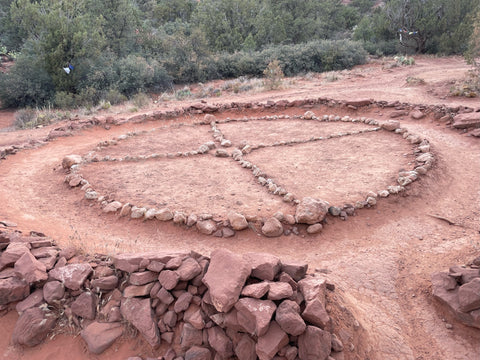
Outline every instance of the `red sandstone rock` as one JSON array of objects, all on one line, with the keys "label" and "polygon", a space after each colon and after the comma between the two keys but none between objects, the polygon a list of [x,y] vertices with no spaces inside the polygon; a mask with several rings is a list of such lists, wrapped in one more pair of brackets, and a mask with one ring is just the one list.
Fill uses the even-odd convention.
[{"label": "red sandstone rock", "polygon": [[233,356],[233,345],[230,339],[220,327],[216,326],[207,329],[208,338],[208,342],[211,347],[215,350],[220,357],[225,359]]},{"label": "red sandstone rock", "polygon": [[307,272],[308,268],[308,264],[304,263],[293,263],[295,262],[287,263],[283,262],[282,264],[281,271],[289,275],[293,280],[298,282],[299,281],[304,278]]},{"label": "red sandstone rock", "polygon": [[210,350],[206,348],[197,346],[194,346],[185,352],[185,360],[210,360],[212,359],[212,355]]},{"label": "red sandstone rock", "polygon": [[40,308],[37,307],[28,309],[20,316],[16,323],[12,336],[12,340],[14,344],[30,346],[35,346],[44,341],[48,334],[53,328],[55,325],[56,319],[51,313],[47,314]]},{"label": "red sandstone rock", "polygon": [[123,296],[127,298],[137,297],[146,296],[150,294],[150,292],[154,285],[153,283],[151,283],[144,285],[140,286],[136,286],[134,285],[128,286],[124,289]]},{"label": "red sandstone rock", "polygon": [[217,311],[223,312],[227,312],[231,309],[238,299],[246,280],[250,274],[251,268],[247,262],[242,257],[224,249],[219,249],[212,252],[209,268],[203,279],[203,281],[209,290],[211,300]]},{"label": "red sandstone rock", "polygon": [[0,279],[0,305],[5,305],[17,301],[25,299],[30,293],[30,288],[28,283],[23,279],[15,277],[9,277],[11,278]]},{"label": "red sandstone rock", "polygon": [[184,311],[188,308],[193,297],[189,292],[185,292],[181,295],[180,295],[174,305],[174,310],[177,314]]},{"label": "red sandstone rock", "polygon": [[301,360],[327,360],[331,352],[331,334],[328,332],[312,326],[307,326],[306,330],[303,334],[299,336],[298,341],[298,355]]},{"label": "red sandstone rock", "polygon": [[202,268],[201,267],[196,260],[190,257],[189,257],[184,260],[183,261],[176,271],[179,276],[180,281],[188,281],[194,278],[202,272]]},{"label": "red sandstone rock", "polygon": [[171,293],[166,290],[166,289],[162,287],[157,293],[156,296],[161,301],[166,304],[171,304],[174,300],[174,298]]},{"label": "red sandstone rock", "polygon": [[43,287],[43,296],[45,300],[48,304],[52,304],[56,301],[62,299],[65,293],[65,290],[64,286],[61,282],[57,281],[48,281]]},{"label": "red sandstone rock", "polygon": [[454,117],[454,120],[453,127],[458,129],[475,128],[480,128],[480,112],[474,112],[470,113],[465,113],[459,114]]},{"label": "red sandstone rock", "polygon": [[284,299],[289,298],[293,295],[293,290],[291,286],[287,283],[281,282],[274,282],[270,283],[270,289],[268,293],[268,299],[271,300],[280,300]]},{"label": "red sandstone rock", "polygon": [[300,315],[300,308],[298,304],[293,301],[289,300],[284,300],[278,307],[276,311],[275,320],[284,331],[288,334],[295,336],[302,334],[306,330],[306,325],[304,321]]},{"label": "red sandstone rock", "polygon": [[299,288],[304,297],[307,302],[316,298],[319,299],[322,304],[325,304],[326,280],[322,278],[314,277],[308,277],[298,282]]},{"label": "red sandstone rock", "polygon": [[194,346],[201,346],[203,342],[203,334],[202,330],[195,329],[193,326],[188,323],[185,323],[182,330],[180,344],[182,349],[184,350],[192,348]]},{"label": "red sandstone rock", "polygon": [[100,292],[110,291],[116,288],[118,284],[118,280],[117,276],[114,275],[103,277],[91,280],[90,287],[93,291]]},{"label": "red sandstone rock", "polygon": [[298,205],[296,211],[295,218],[297,223],[303,223],[311,225],[323,221],[326,216],[328,212],[329,204],[325,201],[312,198],[306,196]]},{"label": "red sandstone rock", "polygon": [[82,318],[91,320],[95,319],[96,313],[97,297],[93,294],[88,292],[84,292],[79,296],[76,299],[71,305],[72,313]]},{"label": "red sandstone rock", "polygon": [[260,282],[262,283],[252,284],[248,285],[243,288],[241,294],[242,296],[254,298],[259,299],[263,297],[268,291],[270,287],[269,283],[267,282]]},{"label": "red sandstone rock", "polygon": [[202,311],[199,306],[194,304],[190,304],[189,308],[185,311],[183,318],[184,321],[191,324],[194,328],[201,330],[205,327],[204,315]]},{"label": "red sandstone rock", "polygon": [[281,222],[277,219],[274,217],[267,219],[262,227],[262,233],[267,237],[277,237],[282,235],[283,233],[283,226]]},{"label": "red sandstone rock", "polygon": [[129,283],[132,285],[144,285],[153,282],[157,280],[158,274],[155,273],[151,271],[144,271],[142,272],[135,272],[130,274]]},{"label": "red sandstone rock", "polygon": [[0,269],[6,266],[10,266],[14,264],[23,254],[30,251],[30,247],[28,243],[13,242],[9,244],[5,251],[0,255]]},{"label": "red sandstone rock", "polygon": [[210,235],[214,233],[217,229],[217,226],[215,222],[211,220],[207,220],[203,221],[198,221],[196,224],[197,230],[201,233],[206,235]]},{"label": "red sandstone rock", "polygon": [[63,282],[66,287],[72,290],[78,290],[82,287],[84,283],[87,278],[93,271],[92,267],[88,264],[84,263],[79,263],[77,264],[70,264],[63,267],[56,268],[50,271],[49,274],[52,279],[58,280]]},{"label": "red sandstone rock", "polygon": [[273,281],[275,277],[281,269],[280,259],[276,256],[270,254],[262,253],[247,253],[243,256],[250,265],[252,269],[251,276],[263,280]]},{"label": "red sandstone rock", "polygon": [[316,298],[307,301],[305,309],[302,314],[302,318],[313,325],[320,327],[321,329],[325,329],[325,328],[330,321],[330,317],[327,313],[323,304],[318,298]]},{"label": "red sandstone rock", "polygon": [[19,277],[23,278],[30,284],[47,280],[48,278],[45,265],[37,260],[29,251],[23,254],[15,263],[14,268]]},{"label": "red sandstone rock", "polygon": [[153,314],[151,306],[151,300],[149,299],[126,298],[121,300],[121,312],[124,318],[128,321],[135,327],[136,327],[146,340],[153,348],[160,344],[160,338],[158,328],[153,318]]},{"label": "red sandstone rock", "polygon": [[68,155],[64,157],[62,161],[62,165],[63,169],[69,170],[73,165],[80,164],[82,161],[82,157],[79,155]]},{"label": "red sandstone rock", "polygon": [[357,100],[349,100],[345,101],[345,104],[357,107],[367,106],[373,103],[373,100],[369,99],[359,99]]},{"label": "red sandstone rock", "polygon": [[180,277],[179,276],[175,271],[168,270],[164,270],[159,274],[158,279],[160,283],[166,290],[170,290],[174,289],[177,285],[179,281]]},{"label": "red sandstone rock", "polygon": [[255,341],[248,336],[249,335],[244,334],[239,341],[235,347],[234,351],[239,360],[255,360],[257,359],[255,347]]},{"label": "red sandstone rock", "polygon": [[119,322],[111,323],[104,323],[94,322],[82,330],[80,334],[81,336],[87,344],[89,351],[95,354],[101,354],[114,343],[116,339],[120,337],[123,333],[123,326]]},{"label": "red sandstone rock", "polygon": [[459,310],[466,313],[480,308],[480,278],[475,278],[469,282],[460,286],[458,290]]},{"label": "red sandstone rock", "polygon": [[270,300],[261,300],[250,298],[242,298],[235,304],[235,308],[237,311],[237,318],[238,322],[245,330],[248,334],[260,336],[264,335],[268,329],[271,320],[276,308],[276,306],[274,302]]},{"label": "red sandstone rock", "polygon": [[43,291],[41,288],[37,289],[26,298],[18,303],[17,302],[16,308],[15,308],[18,313],[21,313],[30,308],[36,307],[44,302],[43,295]]},{"label": "red sandstone rock", "polygon": [[289,340],[288,336],[274,320],[270,325],[268,331],[262,336],[258,336],[258,341],[256,345],[256,353],[260,360],[271,360],[280,349],[288,344]]}]

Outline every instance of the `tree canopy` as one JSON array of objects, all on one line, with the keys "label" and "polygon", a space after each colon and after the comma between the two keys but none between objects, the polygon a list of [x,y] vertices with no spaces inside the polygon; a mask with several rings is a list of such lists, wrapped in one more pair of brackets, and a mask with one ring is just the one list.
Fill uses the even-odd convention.
[{"label": "tree canopy", "polygon": [[[65,97],[76,99],[77,103],[98,101],[107,91],[116,90],[129,97],[139,91],[158,91],[168,88],[172,83],[191,82],[240,75],[261,75],[266,65],[273,60],[279,60],[283,70],[290,74],[308,71],[319,71],[342,66],[353,66],[355,61],[364,61],[364,49],[373,54],[422,53],[461,54],[467,50],[480,0],[388,0],[381,2],[374,0],[353,0],[348,3],[340,0],[201,0],[0,0],[0,50],[17,58],[9,74],[0,74],[0,99],[4,106],[34,106],[49,103],[65,103]],[[338,64],[332,64],[330,59],[336,59]]]}]

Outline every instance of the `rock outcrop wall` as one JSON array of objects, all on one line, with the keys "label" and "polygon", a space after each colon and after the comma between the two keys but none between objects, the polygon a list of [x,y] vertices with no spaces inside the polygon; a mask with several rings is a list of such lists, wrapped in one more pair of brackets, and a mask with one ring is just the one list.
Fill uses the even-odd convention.
[{"label": "rock outcrop wall", "polygon": [[42,342],[53,329],[68,326],[77,328],[91,353],[100,354],[112,345],[125,331],[125,325],[134,327],[152,348],[167,349],[158,357],[167,360],[222,359],[299,360],[342,358],[343,345],[336,333],[327,306],[328,293],[335,287],[322,277],[307,274],[307,264],[283,262],[276,256],[260,253],[235,254],[226,250],[214,250],[210,258],[194,252],[165,254],[159,253],[125,254],[111,257],[78,255],[73,248],[59,249],[49,237],[32,232],[28,237],[20,233],[0,230],[0,312],[15,308],[20,315],[12,337],[13,344],[34,346]]},{"label": "rock outcrop wall", "polygon": [[480,257],[478,257],[469,264],[465,266],[451,266],[448,272],[438,272],[433,274],[431,279],[432,283],[433,296],[451,312],[458,320],[466,325],[478,328],[480,329]]}]

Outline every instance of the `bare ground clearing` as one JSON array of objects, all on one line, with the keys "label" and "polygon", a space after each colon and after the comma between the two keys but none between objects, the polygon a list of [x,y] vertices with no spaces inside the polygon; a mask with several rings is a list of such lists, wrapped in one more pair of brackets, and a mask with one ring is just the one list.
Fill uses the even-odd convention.
[{"label": "bare ground clearing", "polygon": [[[81,199],[80,192],[70,190],[63,182],[64,174],[60,164],[64,155],[74,153],[85,154],[101,142],[131,131],[151,130],[160,126],[157,122],[88,129],[72,137],[59,138],[38,149],[25,150],[0,162],[0,218],[17,223],[19,229],[41,231],[55,238],[60,245],[78,244],[88,251],[105,253],[146,250],[195,250],[208,255],[215,248],[223,247],[239,253],[254,251],[271,252],[284,259],[301,259],[308,262],[312,270],[325,269],[343,297],[369,335],[363,346],[371,349],[371,359],[478,359],[480,355],[480,331],[463,326],[442,311],[432,299],[429,289],[430,274],[456,264],[465,264],[480,252],[480,141],[448,128],[429,117],[415,121],[406,116],[400,119],[402,126],[429,139],[437,158],[436,167],[409,189],[406,197],[391,197],[381,201],[376,207],[363,210],[347,221],[331,220],[322,233],[314,236],[293,235],[270,239],[260,237],[251,231],[238,232],[231,240],[205,236],[168,224],[132,221],[105,214],[98,208]],[[419,57],[415,66],[386,69],[380,61],[340,73],[339,81],[325,82],[320,75],[311,80],[300,79],[288,89],[256,94],[227,95],[221,98],[206,99],[207,103],[239,102],[310,98],[323,96],[338,99],[372,98],[378,100],[407,102],[418,104],[479,107],[479,100],[446,97],[451,82],[463,77],[468,68],[460,58],[441,58]],[[81,340],[61,336],[35,349],[17,349],[10,346],[8,341],[15,315],[11,313],[0,319],[0,348],[5,359],[47,359],[54,352],[57,359],[116,359],[147,352],[140,343],[128,341],[100,356],[86,354]],[[373,132],[368,145],[370,158],[355,154],[358,167],[363,169],[370,163],[373,175],[378,176],[382,184],[409,160],[402,155],[409,150],[401,140],[393,142]],[[365,110],[335,109],[318,107],[313,110],[316,114],[334,114],[388,119],[392,110],[373,107]],[[0,144],[13,144],[44,137],[52,127],[42,129],[0,133]],[[368,184],[368,176],[362,177],[353,167],[349,179],[355,184]],[[411,87],[405,82],[408,75],[423,78],[427,85]],[[155,109],[172,109],[194,101],[161,103]],[[271,115],[267,110],[257,113],[252,109],[244,114],[224,114],[231,117]],[[267,158],[275,154],[260,152],[248,155],[263,157],[264,167],[275,164]],[[237,141],[245,140],[225,124],[223,131]],[[176,191],[192,191],[189,184],[178,182],[175,186]],[[453,226],[429,215],[441,215],[462,226]],[[345,352],[345,359],[358,359],[356,349]],[[300,186],[308,175],[290,185],[303,189],[313,185]],[[308,109],[288,109],[285,114],[301,114]],[[12,114],[3,113],[5,127],[12,121]],[[192,117],[179,120],[190,125],[199,119]],[[327,174],[341,173],[341,169],[330,166]],[[288,151],[280,155],[287,158],[296,157],[297,153]],[[65,346],[73,350],[65,355],[57,355]],[[265,131],[259,131],[253,138],[265,137]],[[453,324],[453,329],[446,329],[445,322]],[[125,117],[129,115],[112,113],[114,117]],[[286,130],[293,134],[301,129]],[[212,183],[206,176],[202,181]],[[267,135],[262,141],[271,141]],[[243,202],[251,206],[248,199]]]}]

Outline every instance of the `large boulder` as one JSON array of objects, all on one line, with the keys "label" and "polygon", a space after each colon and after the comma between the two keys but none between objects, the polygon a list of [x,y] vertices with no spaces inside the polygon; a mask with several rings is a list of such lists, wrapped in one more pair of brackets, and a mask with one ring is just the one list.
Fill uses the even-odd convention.
[{"label": "large boulder", "polygon": [[234,305],[237,301],[244,285],[251,272],[251,267],[244,258],[227,250],[221,249],[212,251],[210,264],[206,273],[203,278],[203,282],[209,290],[211,301],[218,312],[228,312]]},{"label": "large boulder", "polygon": [[123,333],[123,327],[120,323],[116,322],[112,323],[105,323],[93,322],[80,332],[81,336],[87,344],[89,351],[95,354],[100,354],[112,345],[118,337],[119,338]]},{"label": "large boulder", "polygon": [[56,320],[52,313],[48,313],[37,307],[26,310],[19,318],[16,323],[12,336],[12,340],[14,344],[30,346],[35,346],[44,341],[48,334],[55,326]]},{"label": "large boulder", "polygon": [[328,212],[329,204],[322,200],[316,199],[309,197],[305,197],[298,205],[296,211],[295,218],[297,223],[303,223],[311,225],[323,221],[326,216]]},{"label": "large boulder", "polygon": [[122,316],[134,326],[143,336],[148,343],[153,347],[160,345],[160,337],[158,328],[155,321],[150,299],[124,298],[121,302],[121,310]]}]

